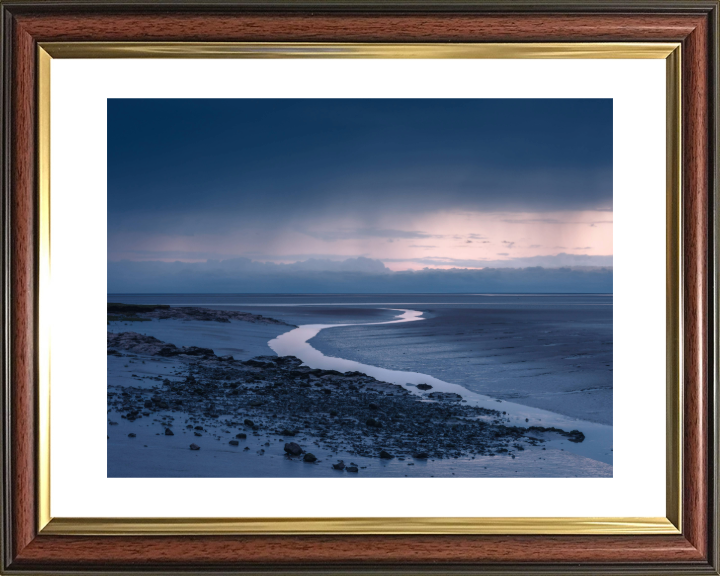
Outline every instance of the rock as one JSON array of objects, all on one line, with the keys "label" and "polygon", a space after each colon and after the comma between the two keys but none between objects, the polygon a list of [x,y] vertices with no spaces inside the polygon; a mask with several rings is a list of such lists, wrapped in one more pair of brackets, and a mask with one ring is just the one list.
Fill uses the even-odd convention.
[{"label": "rock", "polygon": [[245,425],[251,427],[255,426],[254,425],[253,421],[249,419],[245,419],[244,422]]},{"label": "rock", "polygon": [[122,333],[107,333],[107,345],[112,348],[125,350],[140,354],[167,356],[172,356],[176,355],[180,352],[176,346],[165,343],[151,336],[146,336],[133,332],[126,332]]},{"label": "rock", "polygon": [[195,426],[195,430],[203,431],[204,430],[203,426]]},{"label": "rock", "polygon": [[349,466],[351,467],[347,467],[346,470],[348,472],[354,473],[358,473],[358,467],[354,466]]},{"label": "rock", "polygon": [[318,459],[311,453],[306,453],[303,459],[305,461],[303,462],[307,462],[311,463],[316,461]]},{"label": "rock", "polygon": [[196,431],[195,430],[194,435],[198,437],[202,437],[202,434]]},{"label": "rock", "polygon": [[394,458],[394,456],[384,450],[382,450],[379,455],[380,458],[385,459],[390,459]]},{"label": "rock", "polygon": [[343,470],[345,467],[345,465],[343,461],[341,460],[337,463],[332,465],[332,468],[338,470]]},{"label": "rock", "polygon": [[190,449],[193,450],[199,450],[200,448],[199,446],[193,443],[190,445]]},{"label": "rock", "polygon": [[255,401],[251,401],[249,404],[250,407],[258,407],[262,405],[262,402],[258,400],[253,400]]},{"label": "rock", "polygon": [[154,405],[152,401],[150,400],[148,400],[144,402],[144,407],[147,408],[152,408]]},{"label": "rock", "polygon": [[581,432],[577,430],[572,430],[571,432],[567,433],[568,440],[575,443],[580,443],[584,441],[585,437],[585,435]]},{"label": "rock", "polygon": [[229,444],[233,446],[238,446],[239,444],[238,440],[231,440],[230,439]]},{"label": "rock", "polygon": [[238,433],[236,436],[236,438],[241,439],[246,439],[247,437],[248,436],[244,433]]},{"label": "rock", "polygon": [[112,425],[117,425],[118,423],[113,421],[109,421],[109,423],[107,424]]},{"label": "rock", "polygon": [[453,402],[462,400],[462,396],[458,394],[454,393],[434,392],[429,394],[430,398],[442,401],[453,401]]},{"label": "rock", "polygon": [[284,447],[284,451],[288,454],[292,456],[299,456],[302,452],[302,448],[298,444],[294,442],[289,442],[291,443],[286,443]]},{"label": "rock", "polygon": [[419,452],[417,453],[413,453],[412,456],[413,458],[418,459],[425,459],[429,458],[429,454],[426,452]]},{"label": "rock", "polygon": [[252,359],[248,360],[243,363],[248,366],[264,368],[269,367],[269,363],[264,362]]},{"label": "rock", "polygon": [[128,437],[132,438],[136,437],[136,434],[134,433],[130,433],[129,432]]},{"label": "rock", "polygon": [[433,388],[431,385],[424,383],[422,383],[417,385],[417,388],[421,390],[429,390]]},{"label": "rock", "polygon": [[379,409],[379,405],[376,403],[372,402],[367,406],[372,410],[377,410]]},{"label": "rock", "polygon": [[281,437],[282,436],[295,436],[296,434],[296,432],[285,429],[280,432]]},{"label": "rock", "polygon": [[202,348],[194,346],[188,347],[182,347],[182,353],[187,355],[194,356],[201,356],[203,357],[208,356],[213,357],[215,355],[212,349]]},{"label": "rock", "polygon": [[580,443],[584,441],[585,436],[582,432],[575,429],[569,432],[559,429],[555,427],[551,427],[531,426],[526,430],[534,432],[552,432],[557,433],[563,436],[568,438],[569,441],[576,443]]},{"label": "rock", "polygon": [[380,428],[382,427],[382,423],[373,418],[371,418],[366,421],[366,425],[369,427]]},{"label": "rock", "polygon": [[167,436],[172,436],[175,434],[168,428],[166,428],[164,434]]}]

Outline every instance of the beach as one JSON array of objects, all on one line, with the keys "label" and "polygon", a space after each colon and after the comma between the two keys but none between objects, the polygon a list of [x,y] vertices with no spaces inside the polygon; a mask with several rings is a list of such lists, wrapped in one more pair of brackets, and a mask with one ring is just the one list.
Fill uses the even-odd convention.
[{"label": "beach", "polygon": [[[224,309],[240,314],[222,321],[211,318],[145,318],[144,321],[112,321],[108,324],[108,477],[612,477],[612,349],[601,348],[605,337],[601,302],[575,301],[585,312],[563,318],[557,308],[571,305],[551,302],[557,332],[544,333],[537,326],[545,322],[542,305],[496,302],[495,311],[481,311],[489,305],[476,302],[474,308],[458,302],[423,304],[417,297],[410,308],[394,308],[401,302],[324,302],[305,297],[283,302],[266,297],[219,303],[219,297],[109,295],[109,302],[171,303],[174,309],[195,307],[216,312]],[[568,369],[558,358],[581,354],[591,369]],[[525,305],[521,320],[509,324],[493,323],[508,312]],[[513,340],[520,353],[499,353],[497,339]],[[552,378],[553,389],[542,371],[559,365],[563,378]],[[465,324],[451,318],[464,309]],[[534,379],[535,386],[507,383]],[[539,348],[557,348],[551,356]],[[511,362],[527,365],[517,372]],[[610,343],[612,332],[610,296]]]}]

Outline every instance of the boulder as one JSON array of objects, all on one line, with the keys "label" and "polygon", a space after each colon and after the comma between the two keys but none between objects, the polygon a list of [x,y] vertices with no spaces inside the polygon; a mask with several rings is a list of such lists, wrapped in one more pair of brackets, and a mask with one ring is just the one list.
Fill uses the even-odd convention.
[{"label": "boulder", "polygon": [[190,449],[193,450],[199,450],[200,448],[199,446],[193,443],[190,445]]},{"label": "boulder", "polygon": [[568,441],[576,443],[580,443],[584,441],[585,437],[585,435],[581,432],[577,430],[572,430],[571,432],[567,433]]},{"label": "boulder", "polygon": [[385,459],[391,459],[395,457],[388,452],[384,450],[382,450],[379,455],[380,458]]},{"label": "boulder", "polygon": [[433,388],[431,385],[424,383],[422,383],[417,385],[417,388],[421,390],[429,390]]},{"label": "boulder", "polygon": [[245,419],[244,422],[245,425],[251,427],[255,426],[254,425],[253,421],[249,419]]},{"label": "boulder", "polygon": [[345,465],[343,461],[341,460],[337,463],[332,465],[332,468],[338,470],[343,470],[345,467]]},{"label": "boulder", "polygon": [[352,473],[358,473],[358,467],[354,466],[351,466],[346,468],[346,471]]},{"label": "boulder", "polygon": [[233,446],[238,446],[239,444],[238,440],[231,440],[230,439],[229,444]]},{"label": "boulder", "polygon": [[284,450],[288,455],[293,456],[298,456],[302,453],[302,449],[297,443],[293,442],[285,443]]},{"label": "boulder", "polygon": [[311,453],[306,453],[303,458],[304,462],[308,462],[311,463],[316,461],[318,459]]},{"label": "boulder", "polygon": [[248,436],[244,433],[238,433],[236,436],[236,438],[241,439],[246,439],[247,437]]},{"label": "boulder", "polygon": [[166,428],[164,434],[167,436],[172,436],[175,434],[168,428]]}]

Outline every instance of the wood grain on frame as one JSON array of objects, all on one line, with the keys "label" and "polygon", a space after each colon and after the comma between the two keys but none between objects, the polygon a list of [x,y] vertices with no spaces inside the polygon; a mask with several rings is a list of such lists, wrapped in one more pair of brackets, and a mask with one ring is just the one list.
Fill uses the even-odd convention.
[{"label": "wood grain on frame", "polygon": [[[2,96],[11,100],[4,145],[12,152],[4,165],[10,176],[10,186],[2,189],[10,208],[5,221],[10,227],[10,309],[11,425],[5,448],[11,448],[11,461],[7,463],[10,525],[6,531],[5,567],[20,571],[51,569],[77,570],[144,569],[319,569],[404,569],[445,570],[526,564],[523,571],[551,566],[556,570],[617,570],[674,571],[717,573],[713,505],[713,455],[710,440],[710,365],[711,280],[708,214],[714,203],[714,123],[717,3],[698,3],[675,5],[675,10],[615,13],[600,9],[594,14],[502,13],[412,13],[246,12],[173,12],[171,6],[161,13],[117,11],[105,14],[91,4],[62,9],[4,5],[4,58],[10,60],[11,78],[5,73]],[[413,536],[73,537],[36,535],[35,482],[36,478],[34,400],[37,360],[35,356],[36,314],[35,58],[37,41],[91,41],[376,41],[380,42],[617,41],[679,41],[683,43],[683,165],[684,319],[684,476],[682,536]]]},{"label": "wood grain on frame", "polygon": [[35,93],[34,76],[35,46],[31,35],[18,30],[12,37],[14,56],[12,85],[11,135],[13,146],[10,151],[11,167],[10,214],[12,221],[10,248],[10,374],[11,396],[9,408],[11,412],[10,450],[12,471],[10,482],[11,500],[9,507],[12,517],[12,543],[6,552],[16,556],[36,537],[35,483],[36,479],[35,442],[35,403],[36,361],[35,353],[36,299],[35,271],[36,263],[35,112]]}]

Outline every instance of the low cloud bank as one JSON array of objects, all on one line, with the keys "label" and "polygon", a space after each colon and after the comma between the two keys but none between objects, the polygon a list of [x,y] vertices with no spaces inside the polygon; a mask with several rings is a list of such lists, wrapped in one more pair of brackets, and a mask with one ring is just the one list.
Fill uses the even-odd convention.
[{"label": "low cloud bank", "polygon": [[456,268],[448,270],[428,269],[413,271],[392,272],[380,261],[361,257],[343,261],[311,260],[289,264],[260,263],[245,258],[197,263],[148,261],[130,261],[108,262],[108,292],[113,293],[468,293],[472,292],[577,293],[613,293],[613,271],[611,266],[570,266],[555,268],[536,266],[531,267],[470,269]]},{"label": "low cloud bank", "polygon": [[415,258],[403,260],[397,259],[385,259],[384,262],[413,262],[430,266],[447,265],[462,268],[468,267],[473,268],[515,268],[538,267],[552,268],[569,267],[612,267],[614,258],[610,255],[583,255],[563,253],[551,255],[525,257],[518,257],[492,260],[460,259],[441,257],[435,257]]}]

